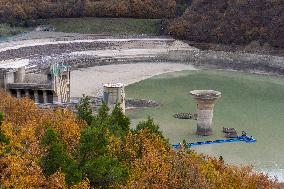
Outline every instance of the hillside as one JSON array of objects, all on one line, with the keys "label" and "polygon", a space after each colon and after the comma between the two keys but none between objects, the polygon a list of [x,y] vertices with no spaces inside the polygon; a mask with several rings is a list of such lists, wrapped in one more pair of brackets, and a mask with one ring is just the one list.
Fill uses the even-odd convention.
[{"label": "hillside", "polygon": [[284,4],[283,0],[276,0],[272,1],[268,0],[244,0],[240,1],[232,0],[218,0],[214,1],[206,0],[193,0],[191,5],[181,17],[172,21],[168,27],[168,32],[178,38],[199,42],[219,43],[228,44],[247,44],[253,41],[258,41],[262,44],[267,43],[271,45],[271,46],[283,48],[284,46]]},{"label": "hillside", "polygon": [[54,18],[61,17],[59,18],[78,17],[86,16],[89,17],[124,17],[147,18],[156,18],[173,17],[175,14],[175,8],[176,4],[175,0],[104,0],[77,0],[73,1],[65,0],[56,1],[50,0],[31,0],[27,1],[9,0],[0,0],[0,22],[11,22],[15,24],[23,23],[27,25],[31,24],[31,20],[42,18]]},{"label": "hillside", "polygon": [[74,33],[95,34],[116,36],[121,35],[140,35],[144,34],[151,35],[159,35],[161,26],[161,19],[151,19],[119,18],[107,18],[85,17],[80,18],[59,18],[42,20],[43,25],[47,25],[49,27],[53,29],[57,32]]}]

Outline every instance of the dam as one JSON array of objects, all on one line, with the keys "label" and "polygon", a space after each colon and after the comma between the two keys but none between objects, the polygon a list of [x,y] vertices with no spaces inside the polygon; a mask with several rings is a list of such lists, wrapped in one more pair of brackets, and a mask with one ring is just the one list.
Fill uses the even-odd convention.
[{"label": "dam", "polygon": [[13,96],[17,98],[21,98],[25,97],[29,98],[33,100],[38,104],[53,104],[60,103],[58,104],[66,103],[70,102],[70,71],[68,66],[61,64],[54,64],[49,69],[45,70],[41,73],[26,73],[25,67],[21,67],[14,69],[2,69],[0,72],[0,88],[4,89],[8,93]]}]

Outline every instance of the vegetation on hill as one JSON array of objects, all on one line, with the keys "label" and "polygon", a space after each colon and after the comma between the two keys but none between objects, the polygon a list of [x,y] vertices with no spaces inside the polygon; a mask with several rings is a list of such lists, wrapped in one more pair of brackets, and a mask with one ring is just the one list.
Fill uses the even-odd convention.
[{"label": "vegetation on hill", "polygon": [[154,35],[159,35],[161,31],[160,31],[162,19],[146,19],[124,18],[97,18],[91,17],[87,18],[85,17],[83,18],[60,18],[44,20],[41,22],[45,25],[47,25],[51,28],[54,28],[55,31],[70,33],[98,34],[111,35],[115,36],[116,35],[137,35],[141,34]]},{"label": "vegetation on hill", "polygon": [[278,188],[278,184],[270,179],[265,175],[252,171],[250,167],[236,167],[225,165],[223,161],[197,154],[193,151],[182,149],[174,151],[168,141],[164,139],[158,127],[151,118],[144,122],[140,123],[136,130],[129,130],[130,122],[118,106],[109,115],[107,106],[103,105],[96,116],[92,115],[88,102],[88,98],[84,97],[78,107],[78,112],[77,116],[67,110],[46,111],[38,109],[33,102],[27,99],[16,99],[1,92],[0,97],[0,111],[4,113],[0,115],[0,188],[108,188],[164,188],[272,188]]},{"label": "vegetation on hill", "polygon": [[0,0],[0,22],[8,22],[16,24],[23,24],[27,25],[31,24],[31,21],[36,19],[43,18],[57,18],[84,17],[121,17],[144,18],[167,18],[175,16],[175,8],[176,4],[175,0],[104,0],[73,0],[75,1],[65,0],[56,1],[50,0],[31,0],[27,1],[9,0]]},{"label": "vegetation on hill", "polygon": [[[66,0],[55,1],[51,0],[31,0],[27,1],[7,0],[0,1],[0,23],[8,23],[12,26],[32,26],[39,23],[35,20],[42,19],[45,21],[50,18],[62,18],[47,20],[49,24],[54,27],[56,31],[86,33],[91,33],[111,35],[116,34],[127,34],[131,35],[140,34],[146,34],[157,35],[164,29],[164,25],[167,25],[167,33],[179,38],[197,42],[208,43],[245,45],[253,41],[257,41],[262,45],[270,45],[277,48],[284,48],[284,5],[283,0],[246,0],[242,1],[226,0],[209,1],[207,0],[103,0],[76,0],[72,1]],[[0,36],[5,36],[21,32],[23,28],[11,28],[7,25],[0,25]],[[127,17],[128,19],[87,18],[85,17]],[[161,23],[161,19],[179,17],[175,19]],[[152,20],[145,20],[150,18],[155,18]]]},{"label": "vegetation on hill", "polygon": [[16,35],[23,32],[28,31],[28,29],[23,27],[12,27],[8,24],[0,24],[0,37],[5,37],[9,36]]},{"label": "vegetation on hill", "polygon": [[192,2],[192,0],[176,0],[176,14],[177,16],[181,16],[191,4]]},{"label": "vegetation on hill", "polygon": [[230,44],[246,44],[252,41],[259,41],[261,44],[268,43],[273,46],[284,48],[284,5],[283,0],[276,0],[272,1],[268,0],[244,0],[240,1],[232,0],[218,0],[214,1],[204,0],[193,0],[191,5],[181,17],[171,22],[168,28],[168,32],[177,37],[183,39],[200,42],[206,42]]}]

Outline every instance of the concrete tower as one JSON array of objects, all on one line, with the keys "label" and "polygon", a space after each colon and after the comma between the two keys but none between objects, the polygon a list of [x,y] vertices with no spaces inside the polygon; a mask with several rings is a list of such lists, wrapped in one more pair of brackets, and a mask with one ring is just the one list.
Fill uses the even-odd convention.
[{"label": "concrete tower", "polygon": [[18,67],[15,73],[15,77],[14,80],[15,78],[15,83],[24,83],[25,77],[25,67],[20,67],[19,69]]},{"label": "concrete tower", "polygon": [[194,97],[197,101],[197,134],[200,135],[207,136],[212,134],[212,126],[213,126],[212,122],[213,118],[213,114],[214,104],[215,100],[221,97],[221,92],[212,90],[195,90],[190,92]]},{"label": "concrete tower", "polygon": [[66,103],[70,103],[70,73],[69,66],[62,64],[53,64],[50,69],[42,73],[37,74],[33,73],[25,73],[25,67],[21,67],[13,70],[0,70],[0,88],[3,88],[11,95],[18,98],[26,97],[31,99],[35,101],[35,103],[39,104]]},{"label": "concrete tower", "polygon": [[110,110],[111,111],[112,111],[117,103],[120,103],[120,105],[122,109],[123,113],[125,113],[125,93],[124,88],[125,88],[124,84],[118,83],[114,84],[106,84],[104,85],[103,100],[108,106]]},{"label": "concrete tower", "polygon": [[52,86],[54,90],[53,101],[59,103],[69,103],[70,101],[70,68],[68,65],[60,64],[53,64],[50,69],[50,74],[48,75],[48,79],[52,82]]}]

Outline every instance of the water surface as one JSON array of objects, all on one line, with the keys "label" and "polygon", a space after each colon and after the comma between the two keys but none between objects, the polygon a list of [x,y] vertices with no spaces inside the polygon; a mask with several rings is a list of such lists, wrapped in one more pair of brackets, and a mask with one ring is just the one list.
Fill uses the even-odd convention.
[{"label": "water surface", "polygon": [[[133,128],[140,121],[146,119],[147,115],[151,115],[159,124],[161,129],[166,137],[169,138],[171,143],[178,143],[185,139],[187,141],[198,141],[211,140],[223,138],[222,127],[234,127],[240,132],[244,130],[258,140],[256,144],[237,143],[219,144],[194,147],[199,152],[209,154],[218,157],[222,155],[227,163],[242,165],[253,165],[256,170],[265,171],[273,175],[277,175],[279,179],[284,180],[284,78],[259,75],[252,75],[234,72],[206,71],[183,71],[173,73],[160,75],[144,81],[128,86],[126,90],[127,97],[137,98],[152,99],[164,104],[161,108],[135,110],[128,113],[132,121]],[[214,135],[207,137],[203,137],[195,135],[196,127],[196,121],[192,120],[180,120],[173,118],[173,114],[179,112],[196,112],[196,102],[189,94],[190,91],[196,89],[214,89],[222,92],[222,98],[216,101],[214,112]]]}]

